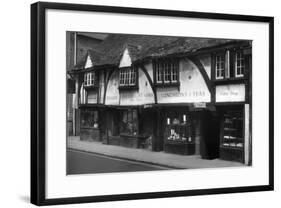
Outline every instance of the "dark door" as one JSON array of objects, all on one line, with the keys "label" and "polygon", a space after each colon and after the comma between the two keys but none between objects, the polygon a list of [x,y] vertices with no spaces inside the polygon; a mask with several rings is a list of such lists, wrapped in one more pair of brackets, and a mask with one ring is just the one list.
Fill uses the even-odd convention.
[{"label": "dark door", "polygon": [[207,112],[202,112],[201,118],[202,124],[202,134],[200,144],[200,153],[202,158],[205,159],[214,159],[219,157],[220,134],[220,126],[219,117],[214,112],[206,111]]}]

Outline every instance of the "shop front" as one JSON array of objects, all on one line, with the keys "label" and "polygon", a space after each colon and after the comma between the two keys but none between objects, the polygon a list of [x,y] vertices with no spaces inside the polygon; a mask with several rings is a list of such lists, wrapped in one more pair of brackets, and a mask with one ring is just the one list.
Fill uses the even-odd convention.
[{"label": "shop front", "polygon": [[86,107],[80,109],[80,139],[84,141],[101,141],[102,137],[101,138],[102,133],[101,124],[100,114],[100,110],[96,108],[89,107],[84,108]]},{"label": "shop front", "polygon": [[[152,128],[150,124],[154,123],[147,120],[145,111],[139,107],[116,107],[114,108],[107,109],[106,117],[107,121],[107,129],[106,127],[107,137],[103,141],[103,143],[112,145],[116,145],[125,147],[136,148],[151,149],[152,132]],[[143,112],[143,114],[140,113]]]},{"label": "shop front", "polygon": [[210,106],[202,108],[194,108],[194,104],[189,104],[184,106],[182,105],[177,106],[173,105],[165,107],[161,107],[161,115],[163,115],[162,121],[164,135],[163,136],[163,150],[168,153],[178,154],[185,155],[199,155],[205,159],[211,159],[219,157],[219,121],[217,113]]},{"label": "shop front", "polygon": [[244,163],[245,161],[244,155],[245,155],[244,149],[245,145],[245,130],[244,105],[233,105],[231,106],[221,106],[217,107],[220,112],[221,116],[220,125],[220,158],[224,160],[229,160]]}]

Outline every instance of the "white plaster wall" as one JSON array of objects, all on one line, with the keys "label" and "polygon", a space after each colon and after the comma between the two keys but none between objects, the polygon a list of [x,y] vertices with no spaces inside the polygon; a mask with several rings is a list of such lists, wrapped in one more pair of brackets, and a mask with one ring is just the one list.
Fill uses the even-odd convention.
[{"label": "white plaster wall", "polygon": [[153,73],[153,67],[152,62],[149,62],[149,63],[145,65],[146,69],[148,73],[151,78],[152,82],[154,80]]},{"label": "white plaster wall", "polygon": [[119,70],[117,70],[112,73],[114,74],[112,74],[108,84],[107,89],[105,103],[107,105],[119,105],[119,92],[118,88],[119,82]]},{"label": "white plaster wall", "polygon": [[87,98],[87,103],[92,104],[96,104],[97,102],[97,91],[88,91]]},{"label": "white plaster wall", "polygon": [[[139,88],[140,89],[136,90],[120,91],[120,105],[136,105],[149,104],[154,103],[154,97],[153,92],[148,80],[143,71],[139,69],[138,71],[139,73]],[[148,68],[150,72],[151,71],[151,67],[146,66],[147,70]]]},{"label": "white plaster wall", "polygon": [[211,76],[211,55],[209,54],[204,54],[206,55],[201,55],[198,57],[200,61],[203,65],[207,74],[210,80]]},{"label": "white plaster wall", "polygon": [[157,88],[157,93],[158,103],[184,103],[205,102],[211,102],[211,96],[207,86],[200,72],[197,68],[192,62],[186,59],[180,61],[179,72],[180,70],[180,90],[176,87],[162,88]]}]

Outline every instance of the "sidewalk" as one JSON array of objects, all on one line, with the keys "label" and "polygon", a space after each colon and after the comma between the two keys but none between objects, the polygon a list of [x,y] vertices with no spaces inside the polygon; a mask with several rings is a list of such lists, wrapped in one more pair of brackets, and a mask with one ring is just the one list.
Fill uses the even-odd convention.
[{"label": "sidewalk", "polygon": [[72,137],[68,137],[68,141],[67,148],[78,150],[95,153],[109,156],[119,158],[131,160],[153,164],[172,168],[185,169],[206,168],[229,167],[240,166],[244,166],[243,164],[236,162],[226,161],[218,159],[210,160],[203,159],[198,155],[187,156],[172,154],[161,152],[153,152],[148,150],[140,149],[129,148],[118,146],[102,144],[103,143],[98,142],[80,141],[79,137],[70,136]]}]

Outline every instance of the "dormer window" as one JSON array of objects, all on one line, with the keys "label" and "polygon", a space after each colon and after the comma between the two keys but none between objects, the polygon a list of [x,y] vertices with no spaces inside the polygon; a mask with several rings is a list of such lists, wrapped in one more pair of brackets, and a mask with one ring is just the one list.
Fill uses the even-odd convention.
[{"label": "dormer window", "polygon": [[95,73],[93,72],[88,72],[84,74],[84,86],[86,87],[90,87],[95,85]]},{"label": "dormer window", "polygon": [[158,60],[153,63],[153,67],[155,72],[155,84],[158,85],[165,85],[178,84],[179,82],[179,62],[176,60]]},{"label": "dormer window", "polygon": [[121,59],[119,65],[119,89],[133,89],[137,88],[138,77],[137,68],[133,66],[132,67],[132,62],[128,48],[125,48]]}]

